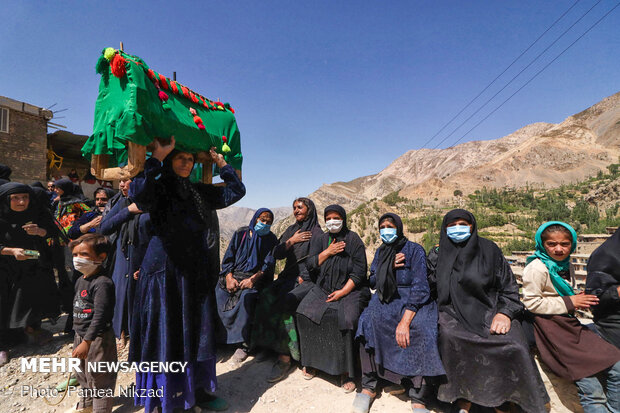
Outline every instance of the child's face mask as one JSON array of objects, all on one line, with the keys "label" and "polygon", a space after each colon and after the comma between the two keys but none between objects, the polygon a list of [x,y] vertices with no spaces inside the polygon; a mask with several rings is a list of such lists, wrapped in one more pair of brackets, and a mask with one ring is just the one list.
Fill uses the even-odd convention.
[{"label": "child's face mask", "polygon": [[84,275],[88,276],[94,273],[102,263],[94,261],[84,258],[75,256],[77,257],[73,257],[73,264],[75,269]]}]

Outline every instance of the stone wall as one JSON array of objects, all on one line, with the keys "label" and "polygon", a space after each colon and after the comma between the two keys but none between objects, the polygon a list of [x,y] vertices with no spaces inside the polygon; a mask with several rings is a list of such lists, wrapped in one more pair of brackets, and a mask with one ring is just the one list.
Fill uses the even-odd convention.
[{"label": "stone wall", "polygon": [[47,149],[47,126],[45,118],[9,108],[9,134],[0,132],[0,163],[9,166],[12,170],[11,180],[29,184],[34,181],[44,181],[46,177]]}]

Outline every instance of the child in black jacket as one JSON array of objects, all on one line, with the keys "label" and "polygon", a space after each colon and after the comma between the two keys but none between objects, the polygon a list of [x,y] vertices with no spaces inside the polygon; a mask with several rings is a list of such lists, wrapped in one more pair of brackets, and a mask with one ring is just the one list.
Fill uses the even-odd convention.
[{"label": "child in black jacket", "polygon": [[69,245],[72,251],[74,268],[82,274],[75,283],[75,293],[73,305],[73,328],[75,332],[73,357],[80,359],[80,367],[81,371],[76,374],[81,387],[80,394],[80,401],[70,412],[82,412],[107,413],[111,412],[113,404],[113,394],[116,381],[116,372],[93,372],[88,370],[88,362],[117,362],[117,353],[114,335],[111,327],[115,300],[113,282],[107,275],[101,265],[109,253],[110,245],[104,236],[97,234],[86,234],[73,241]]}]

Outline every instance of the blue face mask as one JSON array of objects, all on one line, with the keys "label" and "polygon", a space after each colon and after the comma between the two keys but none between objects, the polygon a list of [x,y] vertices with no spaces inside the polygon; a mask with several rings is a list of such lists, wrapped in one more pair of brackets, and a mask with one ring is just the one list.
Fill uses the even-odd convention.
[{"label": "blue face mask", "polygon": [[266,234],[270,232],[271,225],[263,223],[264,222],[258,221],[257,222],[254,228],[255,232],[260,236],[266,235]]},{"label": "blue face mask", "polygon": [[398,237],[396,228],[381,228],[380,231],[380,236],[383,242],[387,244],[390,244],[394,242]]},{"label": "blue face mask", "polygon": [[471,235],[471,230],[469,226],[465,225],[457,225],[451,226],[446,228],[447,236],[453,241],[457,243],[463,242],[468,239]]}]

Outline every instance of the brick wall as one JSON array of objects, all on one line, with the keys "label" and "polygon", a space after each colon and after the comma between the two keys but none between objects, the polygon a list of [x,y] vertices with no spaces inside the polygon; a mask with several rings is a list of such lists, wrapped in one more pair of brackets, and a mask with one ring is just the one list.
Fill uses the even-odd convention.
[{"label": "brick wall", "polygon": [[0,132],[0,163],[9,166],[12,170],[11,180],[29,184],[34,181],[45,181],[46,177],[47,151],[47,125],[43,117],[14,110],[9,107],[9,134]]}]

